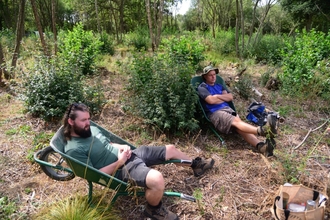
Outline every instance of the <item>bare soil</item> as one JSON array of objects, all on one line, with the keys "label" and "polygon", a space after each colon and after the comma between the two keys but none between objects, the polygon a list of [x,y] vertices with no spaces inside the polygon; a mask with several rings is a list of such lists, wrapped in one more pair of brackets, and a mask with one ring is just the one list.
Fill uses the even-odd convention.
[{"label": "bare soil", "polygon": [[[316,189],[329,196],[329,183],[330,153],[329,149],[330,135],[325,132],[329,123],[310,133],[302,145],[295,149],[304,139],[310,129],[317,128],[329,119],[329,112],[322,111],[322,102],[315,100],[300,102],[289,97],[281,97],[278,91],[271,91],[259,86],[260,73],[267,71],[264,66],[256,66],[253,70],[253,79],[254,85],[263,95],[262,102],[269,108],[277,111],[281,108],[289,109],[285,116],[285,122],[280,125],[274,157],[266,158],[258,153],[239,136],[235,134],[223,135],[226,144],[224,147],[211,131],[205,129],[193,134],[188,134],[183,137],[169,137],[151,130],[143,124],[141,120],[123,112],[121,101],[124,95],[123,87],[127,80],[127,76],[105,70],[100,75],[108,102],[99,115],[93,116],[93,120],[107,129],[137,146],[142,145],[161,145],[172,143],[193,158],[198,156],[215,158],[215,167],[200,178],[194,177],[191,169],[170,164],[155,167],[162,172],[166,181],[166,190],[180,192],[190,195],[195,195],[197,199],[196,203],[173,197],[164,197],[163,203],[172,211],[178,214],[181,219],[274,219],[271,210],[279,186],[289,181]],[[17,205],[17,209],[10,219],[34,219],[37,214],[46,205],[78,194],[87,196],[88,186],[86,181],[78,177],[66,182],[61,182],[50,179],[42,171],[37,163],[33,163],[26,158],[34,151],[33,141],[36,134],[45,133],[52,134],[60,127],[59,123],[47,123],[38,118],[34,118],[23,112],[24,105],[13,92],[15,90],[8,85],[0,89],[0,197],[6,196]],[[120,197],[114,205],[122,219],[144,219],[143,210],[146,203],[145,198]],[[243,119],[250,101],[243,99],[235,92],[234,88],[230,88],[234,93],[236,108]],[[233,79],[237,73],[237,69],[227,66],[222,68],[221,74],[225,80]],[[96,192],[104,190],[100,186],[96,186]],[[327,203],[326,216],[329,216],[329,206]],[[247,70],[252,75],[252,68]]]}]

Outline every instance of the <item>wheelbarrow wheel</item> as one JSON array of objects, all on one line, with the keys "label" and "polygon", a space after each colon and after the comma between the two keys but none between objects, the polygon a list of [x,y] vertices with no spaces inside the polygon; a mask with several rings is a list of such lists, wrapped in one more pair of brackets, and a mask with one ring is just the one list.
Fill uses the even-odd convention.
[{"label": "wheelbarrow wheel", "polygon": [[[74,173],[66,171],[60,168],[69,168],[69,167],[65,161],[59,153],[55,152],[51,146],[44,148],[44,150],[40,153],[39,159],[44,161],[52,165],[53,166],[50,166],[40,165],[44,173],[51,178],[60,181],[67,181],[72,179],[75,177]],[[54,165],[55,166],[57,167],[55,169]]]}]

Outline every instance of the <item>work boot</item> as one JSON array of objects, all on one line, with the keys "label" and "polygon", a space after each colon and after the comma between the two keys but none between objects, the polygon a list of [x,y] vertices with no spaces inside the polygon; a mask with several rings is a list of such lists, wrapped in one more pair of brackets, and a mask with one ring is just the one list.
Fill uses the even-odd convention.
[{"label": "work boot", "polygon": [[261,142],[257,144],[257,148],[259,152],[263,154],[264,156],[268,157],[273,156],[273,151],[276,146],[276,143],[274,139],[272,138],[270,139],[266,139],[266,142]]},{"label": "work boot", "polygon": [[276,116],[272,114],[268,114],[267,117],[267,123],[263,126],[259,126],[257,129],[258,134],[265,137],[270,138],[274,138],[277,133],[277,120]]},{"label": "work boot", "polygon": [[192,164],[192,168],[194,173],[194,176],[198,177],[199,176],[203,175],[205,171],[212,168],[214,164],[215,161],[211,158],[207,159],[206,160],[199,157],[197,157],[193,160]]},{"label": "work boot", "polygon": [[170,211],[161,204],[159,208],[155,208],[151,207],[148,203],[145,208],[144,213],[145,216],[152,219],[153,220],[179,220],[178,216],[174,213]]}]

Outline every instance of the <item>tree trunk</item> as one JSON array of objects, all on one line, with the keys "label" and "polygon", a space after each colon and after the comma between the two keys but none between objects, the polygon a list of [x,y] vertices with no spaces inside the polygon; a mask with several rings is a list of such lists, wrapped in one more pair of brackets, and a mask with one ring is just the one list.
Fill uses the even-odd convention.
[{"label": "tree trunk", "polygon": [[254,7],[253,12],[252,20],[250,30],[248,42],[248,46],[250,44],[254,30],[254,26],[256,15],[256,9],[258,4],[260,0],[256,0]]},{"label": "tree trunk", "polygon": [[238,1],[240,0],[236,0],[236,21],[235,36],[235,41],[236,53],[237,57],[239,57],[239,53],[240,55],[239,50],[239,3]]},{"label": "tree trunk", "polygon": [[244,21],[243,2],[244,1],[240,0],[240,16],[241,24],[242,40],[242,50],[240,54],[243,54],[244,52],[245,45],[244,38],[245,33],[244,29],[245,29]]},{"label": "tree trunk", "polygon": [[54,53],[56,56],[57,52],[57,37],[56,22],[56,7],[55,0],[52,0],[52,25],[54,40]]},{"label": "tree trunk", "polygon": [[155,40],[153,34],[153,28],[151,15],[150,4],[150,0],[145,0],[146,6],[147,15],[148,21],[149,31],[150,37],[152,44],[152,51],[154,52],[156,48]]},{"label": "tree trunk", "polygon": [[305,25],[306,23],[306,31],[309,32],[310,32],[312,26],[313,16],[314,15],[309,15],[311,14],[307,15],[305,21],[306,19]]},{"label": "tree trunk", "polygon": [[45,55],[48,56],[49,56],[46,43],[44,37],[42,28],[36,5],[35,0],[30,0],[33,11],[33,12],[35,19],[39,34],[39,35],[44,52]]},{"label": "tree trunk", "polygon": [[260,23],[255,37],[253,45],[256,45],[259,35],[262,31],[263,29],[264,23],[270,9],[277,0],[267,0],[266,5],[263,7],[265,7],[265,11],[260,21]]},{"label": "tree trunk", "polygon": [[94,1],[95,5],[95,9],[97,24],[97,29],[98,33],[101,33],[100,26],[99,18],[98,9],[98,5],[97,0]]},{"label": "tree trunk", "polygon": [[1,40],[0,42],[0,85],[2,82],[2,76],[3,74],[6,79],[10,78],[9,77],[9,74],[6,69],[6,65],[3,52],[2,47]]},{"label": "tree trunk", "polygon": [[[19,55],[20,45],[23,36],[24,28],[24,16],[25,6],[26,0],[21,0],[20,2],[18,19],[17,22],[16,33],[16,37],[15,48],[13,54],[13,55],[11,66],[14,68],[12,69],[16,68],[18,56]],[[5,78],[8,79],[10,78],[10,75],[5,76]],[[13,75],[14,77],[14,74]]]},{"label": "tree trunk", "polygon": [[115,28],[115,33],[117,42],[120,42],[119,35],[119,25],[117,19],[118,15],[117,17],[116,14],[115,8],[112,4],[112,1],[110,1],[110,12],[112,13],[110,13],[113,19]]},{"label": "tree trunk", "polygon": [[160,0],[160,7],[158,13],[157,29],[157,33],[155,41],[156,45],[155,45],[156,47],[157,49],[160,43],[161,38],[161,34],[163,18],[163,12],[164,4],[164,0]]},{"label": "tree trunk", "polygon": [[119,23],[120,27],[120,42],[122,42],[122,37],[124,33],[124,25],[125,23],[124,19],[125,15],[124,12],[125,0],[121,0],[119,8],[119,21],[120,25]]}]

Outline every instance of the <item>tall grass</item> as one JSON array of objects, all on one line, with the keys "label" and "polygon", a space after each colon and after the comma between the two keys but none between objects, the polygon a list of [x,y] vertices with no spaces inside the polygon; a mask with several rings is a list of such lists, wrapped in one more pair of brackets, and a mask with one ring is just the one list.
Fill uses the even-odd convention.
[{"label": "tall grass", "polygon": [[35,220],[94,220],[116,220],[120,218],[116,211],[109,206],[109,204],[100,203],[95,207],[88,204],[87,197],[76,196],[74,197],[65,199],[52,204],[46,207],[42,210],[35,216]]}]

